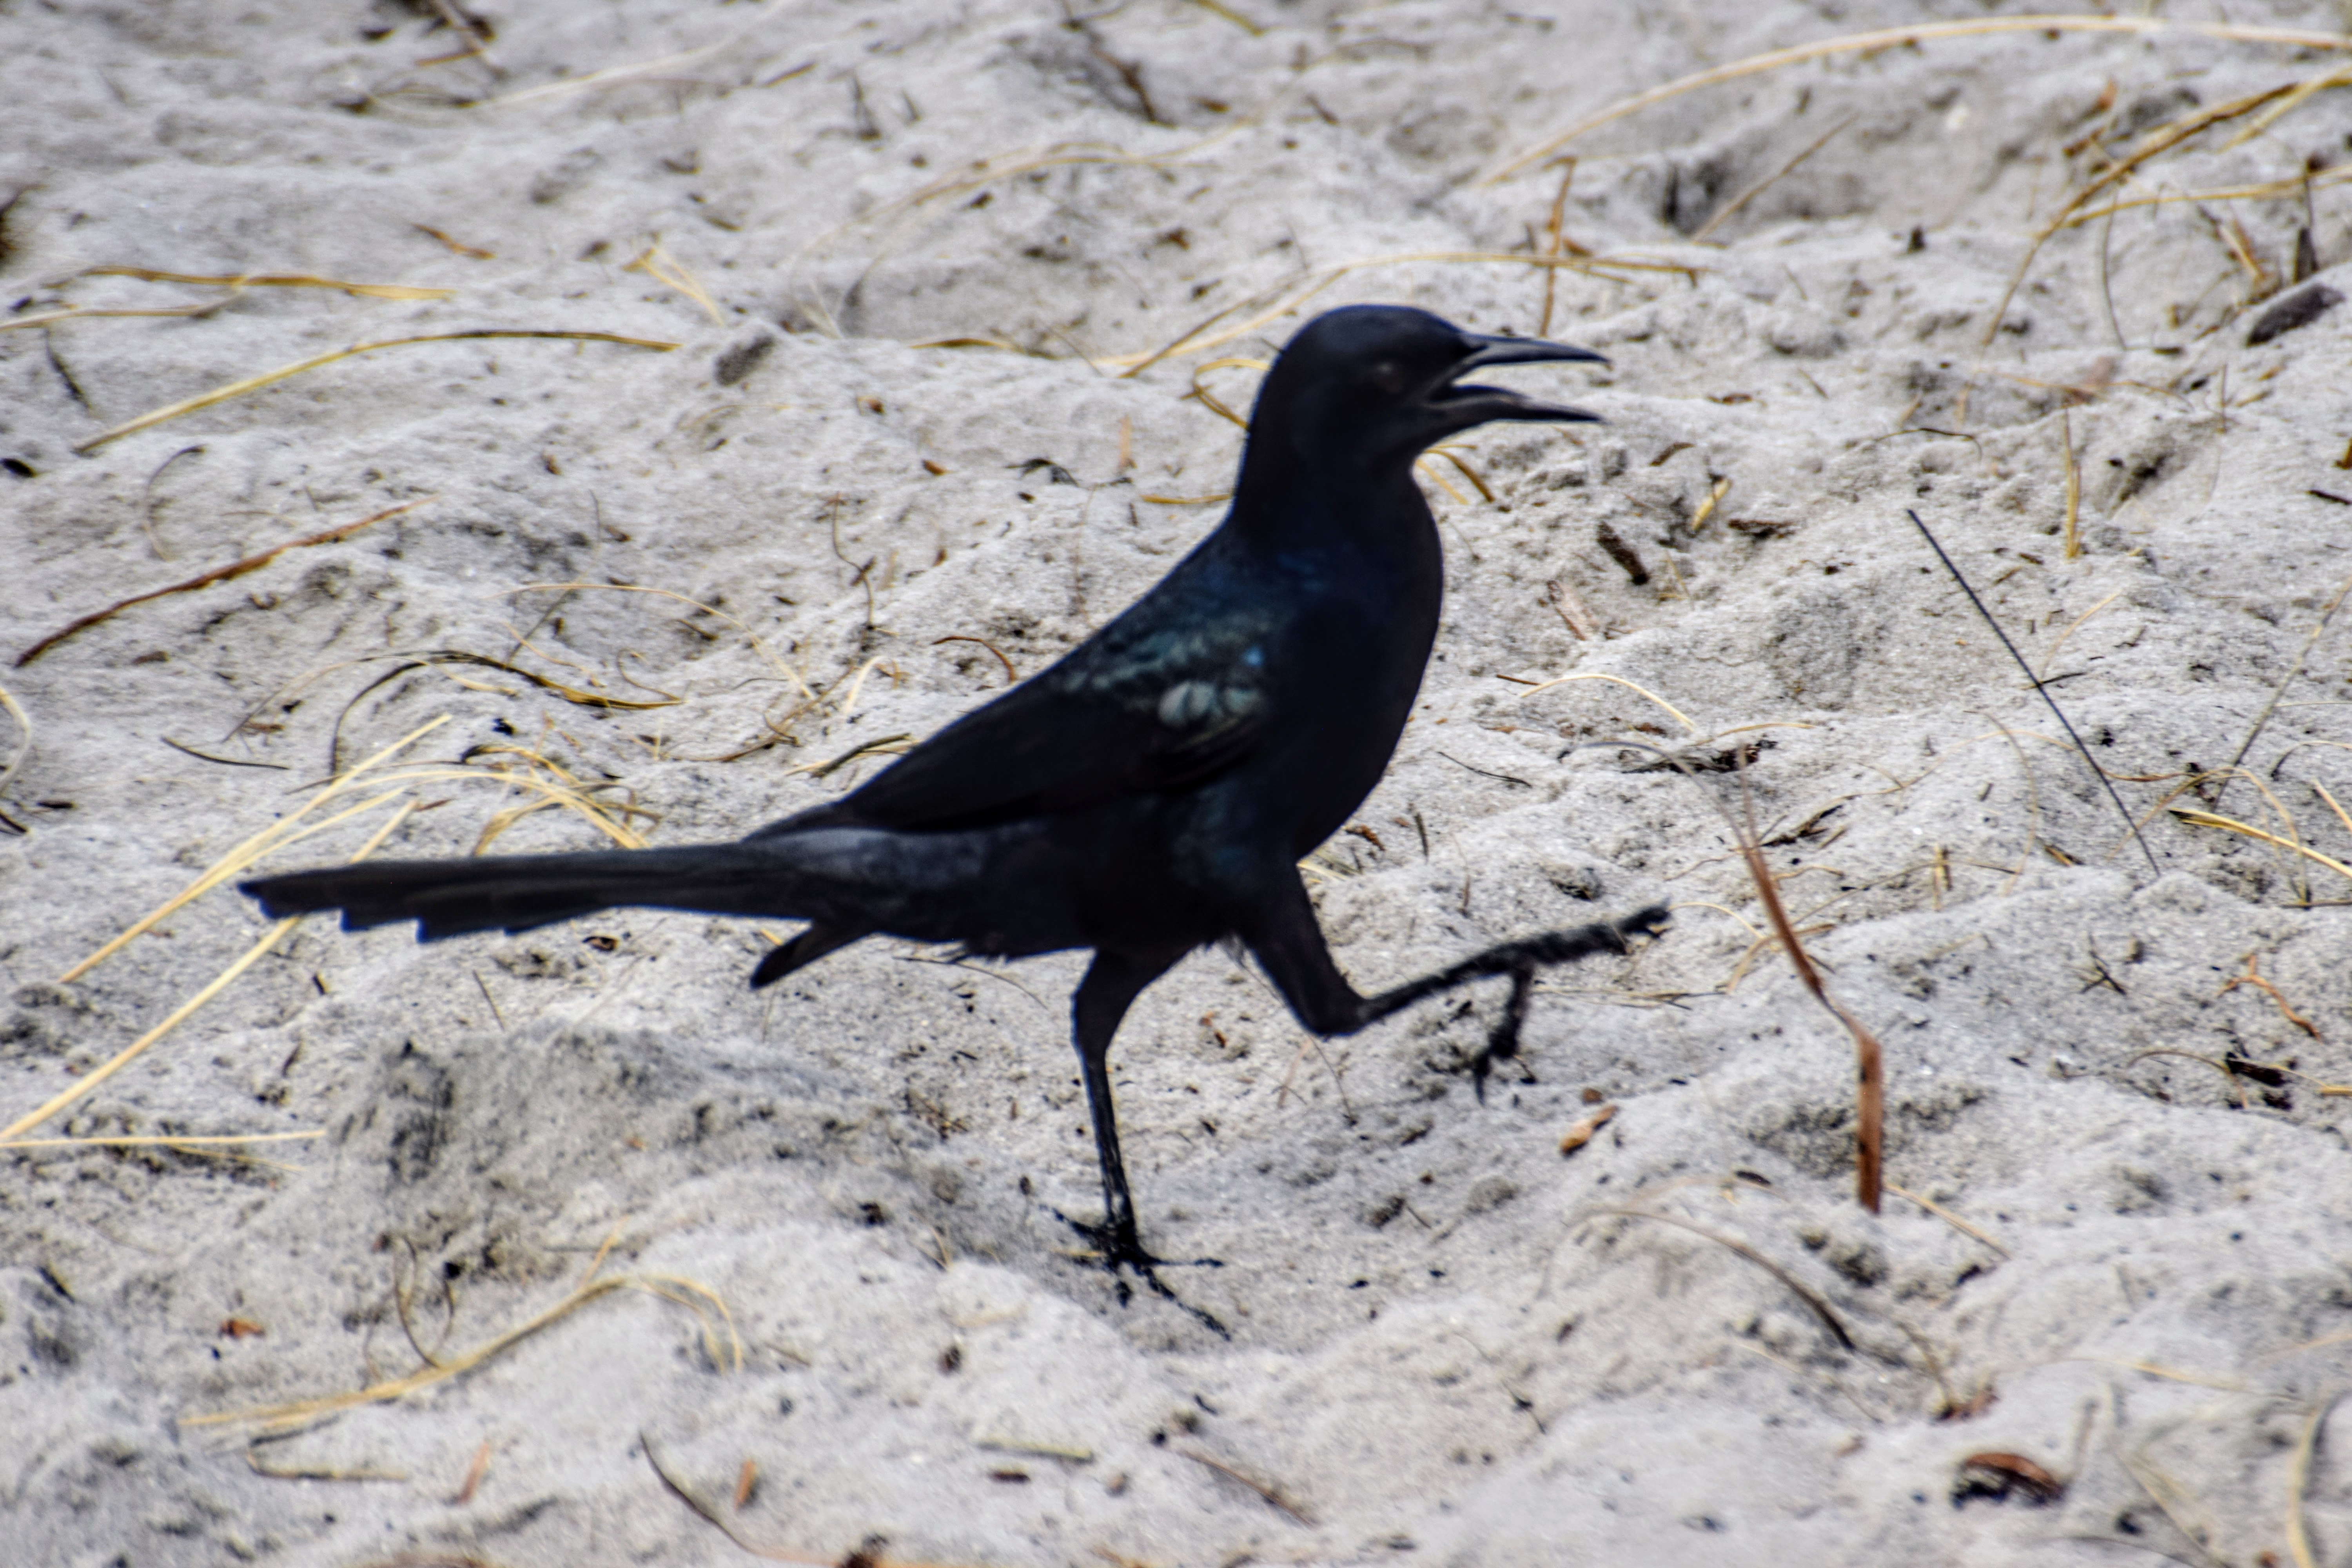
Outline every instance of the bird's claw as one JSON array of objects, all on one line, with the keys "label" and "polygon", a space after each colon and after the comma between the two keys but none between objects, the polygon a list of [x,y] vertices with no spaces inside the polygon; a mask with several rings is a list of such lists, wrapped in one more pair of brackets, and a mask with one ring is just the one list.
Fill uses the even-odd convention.
[{"label": "bird's claw", "polygon": [[1098,1223],[1076,1219],[1055,1210],[1055,1217],[1084,1239],[1092,1250],[1092,1259],[1112,1276],[1115,1289],[1121,1305],[1129,1304],[1133,1295],[1125,1274],[1130,1272],[1154,1292],[1226,1340],[1231,1338],[1230,1330],[1212,1314],[1181,1299],[1158,1277],[1158,1268],[1180,1267],[1223,1268],[1223,1261],[1215,1258],[1162,1259],[1145,1249],[1131,1215]]}]

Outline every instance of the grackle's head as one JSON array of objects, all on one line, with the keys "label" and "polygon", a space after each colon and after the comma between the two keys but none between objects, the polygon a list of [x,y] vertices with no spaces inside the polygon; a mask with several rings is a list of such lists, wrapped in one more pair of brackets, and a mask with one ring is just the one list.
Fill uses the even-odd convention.
[{"label": "grackle's head", "polygon": [[1432,444],[1460,431],[1492,421],[1586,422],[1601,416],[1577,408],[1541,402],[1508,389],[1461,381],[1473,371],[1499,365],[1566,361],[1607,362],[1591,351],[1538,340],[1485,335],[1465,331],[1429,312],[1410,307],[1363,305],[1333,310],[1311,321],[1287,343],[1262,385],[1251,425],[1253,445],[1271,438],[1297,457],[1342,451],[1378,465],[1408,463]]}]

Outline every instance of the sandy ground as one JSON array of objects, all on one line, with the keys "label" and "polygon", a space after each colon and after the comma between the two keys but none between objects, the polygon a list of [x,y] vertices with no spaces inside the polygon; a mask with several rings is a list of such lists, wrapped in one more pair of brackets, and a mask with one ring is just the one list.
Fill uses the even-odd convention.
[{"label": "sandy ground", "polygon": [[[2344,57],[2210,37],[2002,34],[1835,55],[1669,99],[1552,150],[1521,158],[1625,95],[1769,48],[1980,9],[1882,3],[1130,4],[1076,25],[1045,4],[188,4],[0,1],[0,623],[10,658],[81,614],[404,506],[241,576],[137,605],[0,675],[24,717],[0,720],[0,1121],[83,1083],[269,934],[246,900],[215,887],[69,984],[58,978],[353,764],[409,742],[303,825],[369,805],[267,864],[352,855],[406,803],[383,854],[721,837],[821,799],[1103,623],[1215,521],[1256,370],[1312,304],[1383,299],[1605,350],[1613,370],[1517,373],[1607,414],[1606,427],[1485,429],[1428,474],[1452,572],[1440,651],[1387,782],[1309,870],[1341,963],[1378,985],[1507,936],[1671,899],[1673,931],[1635,956],[1554,973],[1534,1006],[1528,1078],[1475,1104],[1459,1068],[1498,999],[1486,992],[1318,1048],[1222,952],[1192,959],[1129,1016],[1116,1064],[1146,1232],[1231,1342],[1066,1256],[1097,1189],[1063,1018],[1075,956],[986,970],[877,940],[755,995],[751,924],[641,913],[441,946],[302,925],[118,1073],[19,1138],[309,1135],[270,1144],[27,1146],[0,1168],[0,1556],[29,1564],[730,1563],[767,1552],[950,1564],[2282,1563],[2352,1552],[2352,1469],[2325,1414],[2352,1360],[2352,1187],[2335,1082],[2352,1081],[2352,879],[2287,847],[2178,818],[2167,800],[2352,859],[2352,614],[2319,628],[2352,568],[2346,310],[2250,343],[2270,299],[2352,255],[2333,164],[2352,155],[2342,91],[2231,110]],[[1887,1046],[1891,1196],[1878,1217],[1852,1200],[1852,1047],[1753,935],[1763,918],[1706,795],[1737,805],[1732,773],[1683,779],[1620,739],[1720,764],[1749,742],[1754,816],[1836,994]],[[2114,776],[2148,855],[1903,515],[1927,520]],[[2268,195],[2137,205],[2030,245],[2114,161],[2213,110],[2230,116],[2082,205],[2276,184]],[[352,344],[474,331],[618,335],[480,338],[383,348],[92,447],[171,402]],[[2182,3],[2171,18],[2340,29],[2340,7]],[[1959,1497],[1979,1453],[2039,1466],[2063,1496]],[[299,274],[439,296],[200,281]],[[1603,1102],[1616,1117],[1570,1157],[1560,1136]]]}]

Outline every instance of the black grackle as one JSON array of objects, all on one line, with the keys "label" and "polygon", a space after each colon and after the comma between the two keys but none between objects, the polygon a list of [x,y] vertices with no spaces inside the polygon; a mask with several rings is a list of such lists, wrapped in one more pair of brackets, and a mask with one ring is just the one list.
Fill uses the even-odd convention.
[{"label": "black grackle", "polygon": [[521,931],[622,905],[808,921],[806,927],[759,961],[751,984],[763,987],[844,945],[877,932],[1003,958],[1086,947],[1095,957],[1074,999],[1075,1037],[1092,1115],[1107,1206],[1101,1225],[1080,1225],[1114,1272],[1126,1266],[1171,1300],[1140,1241],[1118,1144],[1107,1056],[1117,1026],[1137,994],[1194,948],[1236,939],[1254,953],[1305,1028],[1322,1036],[1349,1034],[1425,997],[1484,976],[1508,975],[1512,989],[1473,1071],[1481,1092],[1491,1061],[1513,1056],[1537,968],[1623,946],[1625,931],[1663,924],[1664,910],[1503,943],[1429,976],[1368,997],[1355,991],[1329,957],[1297,863],[1342,825],[1381,778],[1413,704],[1439,623],[1443,560],[1434,522],[1411,472],[1416,456],[1440,438],[1488,421],[1581,422],[1597,416],[1458,379],[1480,367],[1601,357],[1554,342],[1471,334],[1418,309],[1362,306],[1331,310],[1302,329],[1266,375],[1253,414],[1234,503],[1223,523],[1150,592],[1058,663],[945,728],[854,792],[729,843],[617,851],[361,864],[257,879],[243,885],[274,918],[340,908],[347,931],[414,919],[425,941],[495,929]]}]

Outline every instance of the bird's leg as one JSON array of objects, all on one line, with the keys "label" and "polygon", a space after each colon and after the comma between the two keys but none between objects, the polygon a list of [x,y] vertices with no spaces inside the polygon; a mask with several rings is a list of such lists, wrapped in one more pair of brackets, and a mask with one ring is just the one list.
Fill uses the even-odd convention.
[{"label": "bird's leg", "polygon": [[[1517,1058],[1518,1038],[1528,1009],[1538,964],[1525,958],[1507,970],[1512,985],[1500,1020],[1490,1032],[1487,1043],[1472,1059],[1469,1066],[1475,1095],[1483,1103],[1486,1079],[1495,1062]],[[1520,1064],[1521,1081],[1535,1082],[1531,1070]]]},{"label": "bird's leg", "polygon": [[[1122,1304],[1129,1299],[1129,1289],[1118,1270],[1130,1269],[1159,1295],[1176,1304],[1221,1335],[1227,1331],[1214,1317],[1179,1300],[1154,1271],[1171,1261],[1154,1257],[1142,1247],[1119,1145],[1108,1056],[1118,1026],[1135,997],[1181,957],[1181,949],[1171,954],[1134,955],[1100,949],[1073,999],[1074,1036],[1087,1095],[1104,1192],[1104,1217],[1099,1226],[1061,1217],[1094,1246],[1115,1278]],[[1216,1259],[1193,1260],[1213,1268]]]},{"label": "bird's leg", "polygon": [[1302,1025],[1314,1034],[1348,1035],[1427,997],[1487,976],[1508,975],[1513,984],[1502,1015],[1470,1068],[1480,1098],[1494,1062],[1515,1058],[1537,970],[1599,952],[1623,952],[1628,933],[1655,930],[1667,919],[1664,907],[1653,907],[1620,921],[1601,922],[1503,942],[1441,971],[1368,997],[1358,994],[1334,963],[1302,885],[1293,879],[1265,900],[1247,941]]}]

